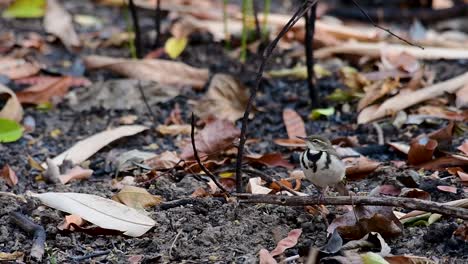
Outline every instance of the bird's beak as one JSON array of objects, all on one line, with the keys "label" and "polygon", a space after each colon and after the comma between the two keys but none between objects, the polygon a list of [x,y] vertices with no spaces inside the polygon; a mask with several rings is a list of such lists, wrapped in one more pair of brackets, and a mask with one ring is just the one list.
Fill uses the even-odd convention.
[{"label": "bird's beak", "polygon": [[308,138],[297,136],[296,137],[304,141],[308,140],[306,139]]}]

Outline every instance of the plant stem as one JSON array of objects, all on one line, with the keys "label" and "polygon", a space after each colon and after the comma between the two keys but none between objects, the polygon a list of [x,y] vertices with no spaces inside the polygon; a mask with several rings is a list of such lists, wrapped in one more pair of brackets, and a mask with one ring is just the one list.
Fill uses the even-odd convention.
[{"label": "plant stem", "polygon": [[320,104],[318,96],[318,92],[315,86],[314,62],[313,45],[313,40],[315,31],[316,9],[316,4],[304,15],[306,21],[305,26],[305,43],[304,43],[306,54],[307,76],[307,82],[311,104],[313,108],[319,107]]},{"label": "plant stem", "polygon": [[134,4],[133,0],[129,0],[129,7],[131,16],[133,23],[133,27],[135,35],[134,42],[134,44],[136,52],[136,56],[138,59],[142,58],[141,33],[140,32],[138,16],[135,4]]},{"label": "plant stem", "polygon": [[240,60],[243,64],[246,60],[247,52],[247,36],[248,31],[247,24],[247,15],[249,0],[242,0],[242,26],[241,45]]},{"label": "plant stem", "polygon": [[270,12],[271,0],[265,0],[264,5],[263,15],[262,28],[262,37],[263,41],[267,41],[268,37],[269,30],[268,29],[268,16]]}]

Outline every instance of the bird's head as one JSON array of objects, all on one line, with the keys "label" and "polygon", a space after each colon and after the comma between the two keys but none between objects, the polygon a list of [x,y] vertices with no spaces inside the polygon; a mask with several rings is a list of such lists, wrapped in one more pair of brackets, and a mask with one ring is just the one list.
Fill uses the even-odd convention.
[{"label": "bird's head", "polygon": [[334,149],[330,141],[326,138],[322,136],[316,135],[310,135],[312,136],[304,137],[297,137],[305,141],[306,144],[309,149],[317,151],[327,151],[334,150]]}]

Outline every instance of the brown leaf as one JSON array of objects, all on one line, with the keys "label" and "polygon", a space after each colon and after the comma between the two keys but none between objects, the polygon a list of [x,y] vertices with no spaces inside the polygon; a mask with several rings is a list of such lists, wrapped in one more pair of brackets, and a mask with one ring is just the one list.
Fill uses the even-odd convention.
[{"label": "brown leaf", "polygon": [[414,91],[401,92],[397,95],[392,97],[379,106],[375,106],[373,105],[366,108],[358,115],[358,124],[367,123],[392,114],[429,99],[437,97],[444,94],[446,92],[451,93],[455,92],[468,82],[468,72],[463,74],[442,82]]},{"label": "brown leaf", "polygon": [[9,187],[13,187],[14,186],[18,183],[18,179],[16,174],[7,163],[6,163],[1,171],[1,175],[0,176],[3,177]]},{"label": "brown leaf", "polygon": [[454,231],[453,235],[460,238],[461,239],[466,242],[467,240],[468,242],[468,223],[466,222],[464,223],[459,225],[457,229]]},{"label": "brown leaf", "polygon": [[407,255],[400,255],[396,256],[385,256],[384,259],[390,264],[434,264],[438,263],[426,257]]},{"label": "brown leaf", "polygon": [[468,155],[468,140],[466,140],[458,147],[457,148],[457,149],[464,153],[466,155]]},{"label": "brown leaf", "polygon": [[461,109],[468,108],[468,85],[467,83],[464,87],[456,92],[456,99],[455,103],[456,107]]},{"label": "brown leaf", "polygon": [[121,203],[133,208],[138,209],[142,209],[160,204],[162,201],[162,197],[150,194],[149,192],[142,188],[133,186],[127,186],[124,186],[118,194],[112,197],[113,200]]},{"label": "brown leaf", "polygon": [[431,200],[431,195],[427,192],[420,189],[414,188],[404,188],[402,192],[401,197],[411,198],[415,198],[425,200]]},{"label": "brown leaf", "polygon": [[81,227],[82,226],[85,224],[85,220],[82,219],[79,215],[73,214],[72,215],[68,215],[64,217],[66,218],[57,226],[57,230],[58,229],[62,231],[64,230],[75,231],[75,226]]},{"label": "brown leaf", "polygon": [[384,80],[375,82],[368,86],[364,87],[365,94],[363,98],[361,98],[358,104],[358,111],[360,111],[366,107],[372,104],[386,95],[392,92],[397,89],[400,84],[399,80],[389,78]]},{"label": "brown leaf", "polygon": [[411,165],[416,165],[424,163],[428,161],[432,160],[434,152],[438,145],[438,143],[436,140],[432,139],[425,135],[422,135],[413,140],[410,147],[408,154],[408,163]]},{"label": "brown leaf", "polygon": [[298,239],[302,233],[302,229],[294,229],[289,232],[287,237],[279,241],[276,248],[269,253],[273,256],[276,256],[281,254],[287,249],[293,247],[297,244],[298,240]]},{"label": "brown leaf", "polygon": [[468,164],[468,159],[464,157],[458,157],[455,155],[451,155],[453,156],[447,156],[434,159],[424,163],[418,164],[417,167],[422,168],[429,170],[445,170],[450,167],[467,166]]},{"label": "brown leaf", "polygon": [[213,116],[219,119],[225,119],[234,122],[243,116],[249,97],[249,93],[247,88],[241,84],[238,80],[231,76],[226,74],[215,74],[212,79],[207,91],[206,96],[200,100],[197,100],[194,106],[194,110],[197,116],[201,117],[203,120]]},{"label": "brown leaf", "polygon": [[[240,135],[240,130],[233,125],[230,121],[218,119],[207,124],[195,137],[196,146],[200,156],[212,154],[212,153],[223,150],[229,146],[230,146],[234,139],[238,138]],[[180,155],[182,159],[190,159],[194,156],[193,149],[191,144],[187,144],[183,149],[181,155]]]},{"label": "brown leaf", "polygon": [[457,188],[453,186],[449,186],[439,185],[441,186],[437,186],[437,189],[444,192],[448,192],[456,194],[457,192]]},{"label": "brown leaf", "polygon": [[46,12],[44,18],[44,27],[47,32],[54,35],[58,37],[67,48],[69,50],[74,50],[72,49],[81,46],[80,40],[78,36],[73,27],[73,23],[71,15],[63,8],[57,0],[47,0],[47,7]]},{"label": "brown leaf", "polygon": [[412,55],[406,52],[394,52],[391,50],[387,49],[383,50],[381,58],[382,62],[386,68],[391,69],[397,69],[402,70],[409,73],[413,73],[417,71],[420,67],[418,60]]},{"label": "brown leaf", "polygon": [[[52,81],[56,81],[64,77],[41,76],[35,76],[33,77],[27,77],[15,80],[16,85],[17,84],[28,85],[36,85],[42,83],[47,83]],[[71,77],[72,79],[71,85],[74,86],[88,86],[92,84],[90,80],[86,78],[82,77]]]},{"label": "brown leaf", "polygon": [[195,88],[203,88],[209,77],[209,71],[206,69],[195,68],[180,62],[156,59],[150,59],[136,60],[120,58],[116,58],[101,56],[93,56],[84,57],[84,62],[88,70],[101,69],[107,69],[122,75],[141,80],[146,80],[158,82],[163,84],[180,85],[189,85]]},{"label": "brown leaf", "polygon": [[462,182],[468,182],[468,173],[466,173],[462,171],[458,171],[457,173],[459,177]]},{"label": "brown leaf", "polygon": [[275,144],[286,147],[297,148],[304,148],[305,146],[305,144],[303,140],[299,139],[287,138],[289,139],[275,139],[274,142]]},{"label": "brown leaf", "polygon": [[[347,239],[352,240],[361,238],[369,232],[378,232],[385,238],[390,238],[395,237],[401,234],[403,230],[403,226],[394,214],[391,207],[375,206],[363,206],[359,205],[355,206],[354,210],[347,213],[334,219],[327,229],[327,233],[332,233],[336,228],[343,239]],[[358,222],[355,221],[357,217]]]},{"label": "brown leaf", "polygon": [[380,166],[380,162],[374,161],[362,156],[356,158],[352,157],[343,159],[345,163],[346,167],[346,178],[352,180],[362,179],[374,171]]},{"label": "brown leaf", "polygon": [[88,179],[93,174],[93,170],[89,169],[85,169],[79,166],[75,166],[75,167],[58,176],[59,179],[62,184],[65,184],[73,180],[79,180]]},{"label": "brown leaf", "polygon": [[285,125],[289,139],[297,139],[297,137],[305,137],[307,136],[304,122],[300,115],[295,111],[292,109],[287,108],[283,110],[283,121]]},{"label": "brown leaf", "polygon": [[62,78],[48,80],[37,84],[30,87],[17,93],[18,98],[21,103],[25,103],[38,104],[50,102],[53,97],[62,98],[68,91],[72,84],[72,77],[60,77]]},{"label": "brown leaf", "polygon": [[146,159],[144,163],[153,169],[160,170],[166,169],[170,169],[172,168],[181,160],[175,151],[166,151],[162,153],[153,158],[147,160]]},{"label": "brown leaf", "polygon": [[172,125],[158,125],[157,130],[157,131],[163,135],[170,135],[174,136],[179,135],[189,135],[191,132],[191,126],[187,124],[180,125],[174,124]]},{"label": "brown leaf", "polygon": [[281,166],[282,167],[290,169],[294,168],[294,166],[282,157],[281,153],[268,153],[266,154],[248,154],[244,156],[249,162],[253,163],[257,163],[268,166],[273,167]]},{"label": "brown leaf", "polygon": [[5,86],[1,84],[0,85],[0,99],[3,98],[8,98],[5,103],[0,109],[0,118],[4,118],[14,120],[18,122],[22,121],[23,115],[23,109],[16,95],[12,90]]},{"label": "brown leaf", "polygon": [[0,58],[0,75],[4,75],[11,79],[17,79],[34,75],[39,72],[40,68],[34,63],[27,62],[23,59],[7,58]]}]

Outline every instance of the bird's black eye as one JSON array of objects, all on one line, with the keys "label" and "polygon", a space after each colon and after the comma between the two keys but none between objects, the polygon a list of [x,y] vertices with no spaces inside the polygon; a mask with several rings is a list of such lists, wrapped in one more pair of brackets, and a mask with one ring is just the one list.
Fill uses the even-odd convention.
[{"label": "bird's black eye", "polygon": [[317,139],[313,139],[312,142],[317,143],[321,142]]}]

